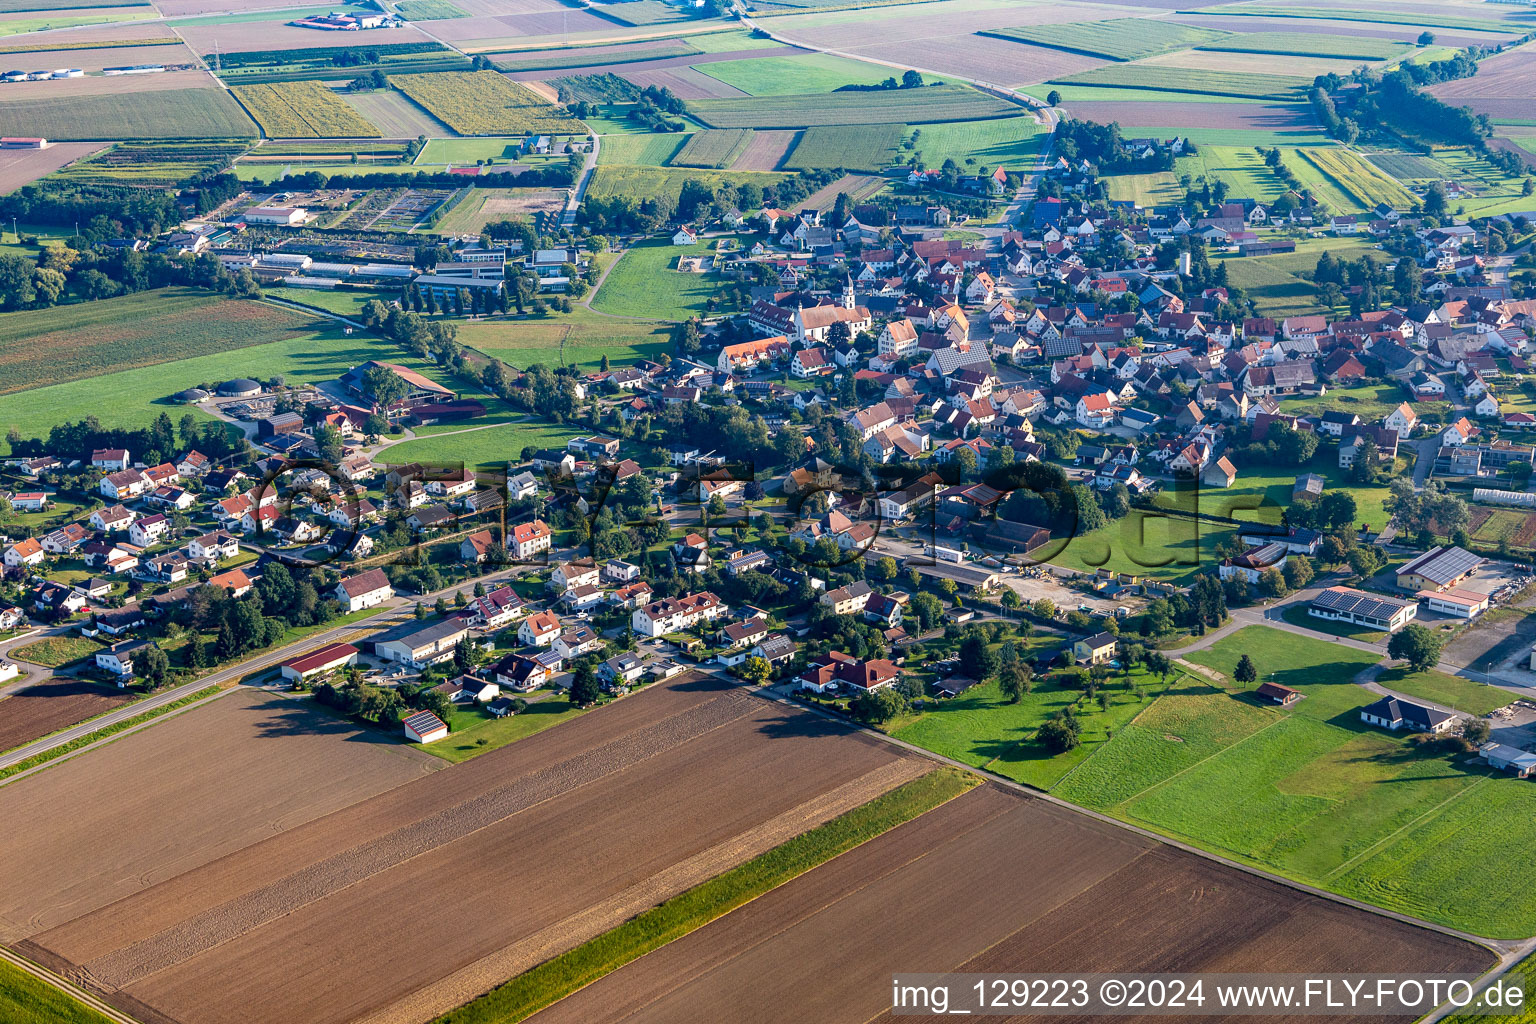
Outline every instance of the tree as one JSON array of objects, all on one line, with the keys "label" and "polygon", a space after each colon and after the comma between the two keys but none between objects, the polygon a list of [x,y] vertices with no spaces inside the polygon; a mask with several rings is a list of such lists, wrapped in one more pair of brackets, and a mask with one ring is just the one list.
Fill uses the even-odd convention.
[{"label": "tree", "polygon": [[969,677],[983,682],[998,672],[1001,657],[991,648],[987,636],[979,630],[970,630],[960,645],[959,654],[962,669]]},{"label": "tree", "polygon": [[1490,723],[1486,719],[1480,718],[1471,718],[1462,720],[1460,731],[1462,738],[1476,746],[1480,746],[1488,741],[1491,731]]},{"label": "tree", "polygon": [[1063,753],[1075,748],[1079,743],[1080,723],[1068,707],[1042,724],[1036,735],[1036,739],[1047,747],[1054,754]]},{"label": "tree", "polygon": [[738,669],[738,673],[742,679],[759,686],[764,685],[770,680],[772,673],[772,666],[766,659],[756,656],[746,658]]},{"label": "tree", "polygon": [[575,670],[569,696],[571,703],[578,706],[587,706],[598,700],[600,696],[600,689],[594,672],[588,663],[580,663]]},{"label": "tree", "polygon": [[165,683],[170,671],[169,659],[166,653],[156,645],[151,645],[137,655],[134,666],[136,674],[157,688]]},{"label": "tree", "polygon": [[1390,657],[1407,661],[1413,672],[1425,671],[1438,663],[1445,640],[1426,626],[1411,623],[1392,636],[1388,646],[1388,653]]},{"label": "tree", "polygon": [[1062,96],[1059,91],[1052,89],[1048,94],[1046,100],[1049,105],[1053,107],[1059,106],[1062,101]]},{"label": "tree", "polygon": [[1436,38],[1433,32],[1427,31],[1421,32],[1417,39],[1417,45],[1421,47],[1430,46],[1434,44]]},{"label": "tree", "polygon": [[906,699],[891,686],[858,695],[850,702],[849,711],[858,720],[872,724],[879,724],[889,721],[904,712],[907,706]]},{"label": "tree", "polygon": [[1255,682],[1257,678],[1257,670],[1249,655],[1243,654],[1240,658],[1234,670],[1234,677],[1236,681],[1245,685]]},{"label": "tree", "polygon": [[1263,571],[1258,581],[1258,589],[1265,597],[1274,598],[1283,596],[1286,592],[1286,585],[1284,577],[1281,571],[1272,565]]},{"label": "tree", "polygon": [[999,677],[1001,693],[1008,698],[1010,703],[1018,704],[1024,695],[1031,691],[1033,674],[1027,663],[1020,661],[1014,661],[1003,668]]},{"label": "tree", "polygon": [[1292,590],[1298,590],[1303,588],[1314,578],[1314,571],[1307,557],[1299,554],[1288,557],[1283,572],[1286,585]]},{"label": "tree", "polygon": [[922,87],[924,83],[921,74],[914,70],[909,69],[903,74],[901,82],[901,88],[908,89]]}]

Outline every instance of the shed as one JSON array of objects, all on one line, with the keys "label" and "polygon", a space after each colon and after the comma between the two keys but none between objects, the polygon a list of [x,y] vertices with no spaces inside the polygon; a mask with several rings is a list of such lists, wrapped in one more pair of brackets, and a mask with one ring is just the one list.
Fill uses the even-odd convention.
[{"label": "shed", "polygon": [[405,719],[403,723],[405,735],[408,740],[425,744],[444,738],[448,735],[448,726],[431,711],[421,711]]}]

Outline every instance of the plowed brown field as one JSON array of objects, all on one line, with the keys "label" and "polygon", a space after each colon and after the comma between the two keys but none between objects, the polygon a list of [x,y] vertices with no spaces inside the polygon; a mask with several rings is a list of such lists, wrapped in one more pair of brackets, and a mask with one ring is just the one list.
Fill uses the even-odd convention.
[{"label": "plowed brown field", "polygon": [[977,789],[809,872],[684,938],[649,954],[531,1018],[534,1024],[703,1024],[779,1024],[790,1006],[798,1019],[832,1022],[886,1020],[893,972],[1204,971],[1479,972],[1493,963],[1492,954],[1473,944],[1366,913],[1210,862],[1039,801],[989,786]]},{"label": "plowed brown field", "polygon": [[[681,678],[541,734],[291,828],[162,882],[70,921],[38,921],[20,948],[100,990],[109,1000],[147,1023],[234,1024],[257,1020],[328,1024],[346,1021],[419,1021],[453,1007],[546,958],[929,769],[931,763],[840,726],[706,678]],[[97,846],[95,858],[111,865],[119,859]]]},{"label": "plowed brown field", "polygon": [[131,695],[123,691],[111,691],[87,682],[58,678],[27,687],[0,701],[0,751],[9,750],[106,712],[130,700]]}]

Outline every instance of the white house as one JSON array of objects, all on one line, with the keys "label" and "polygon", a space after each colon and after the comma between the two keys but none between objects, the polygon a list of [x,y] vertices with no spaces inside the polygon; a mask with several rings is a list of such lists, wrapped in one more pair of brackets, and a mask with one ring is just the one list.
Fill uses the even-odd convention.
[{"label": "white house", "polygon": [[349,613],[383,604],[394,596],[394,591],[382,569],[375,568],[339,581],[333,594],[344,610]]}]

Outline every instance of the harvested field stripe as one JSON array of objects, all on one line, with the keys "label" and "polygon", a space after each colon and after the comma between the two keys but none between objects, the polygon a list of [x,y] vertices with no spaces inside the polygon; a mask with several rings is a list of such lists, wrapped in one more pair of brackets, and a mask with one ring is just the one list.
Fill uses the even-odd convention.
[{"label": "harvested field stripe", "polygon": [[914,758],[905,758],[880,766],[772,819],[682,861],[575,915],[553,923],[515,945],[480,960],[373,1017],[360,1019],[356,1024],[381,1024],[406,1017],[425,1021],[463,1005],[468,995],[487,992],[508,978],[515,977],[571,949],[573,943],[597,938],[635,916],[660,905],[669,894],[680,894],[836,818],[853,811],[933,770],[932,763]]},{"label": "harvested field stripe", "polygon": [[219,693],[222,687],[212,685],[177,700],[108,726],[69,742],[40,753],[0,770],[0,785],[16,776],[30,771],[72,753],[98,741],[144,724],[158,717]]},{"label": "harvested field stripe", "polygon": [[520,1021],[641,956],[699,928],[813,868],[943,804],[980,784],[979,777],[947,767],[936,769],[720,875],[519,976],[468,1005],[439,1017],[437,1024],[509,1024]]}]

